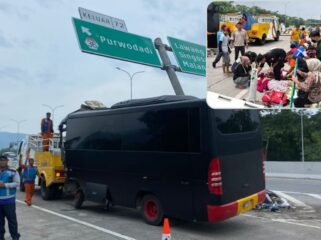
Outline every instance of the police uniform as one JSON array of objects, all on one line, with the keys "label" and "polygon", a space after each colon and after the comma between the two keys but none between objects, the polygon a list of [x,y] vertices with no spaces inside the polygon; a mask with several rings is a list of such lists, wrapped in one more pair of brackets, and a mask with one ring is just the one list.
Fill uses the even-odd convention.
[{"label": "police uniform", "polygon": [[15,203],[16,199],[16,189],[20,183],[20,179],[19,175],[15,170],[6,168],[4,169],[0,169],[0,181],[4,183],[4,186],[0,187],[0,240],[4,240],[5,228],[5,218],[7,218],[10,233],[13,240],[16,240],[20,238],[20,234],[18,232],[18,227],[16,213],[16,207]]}]

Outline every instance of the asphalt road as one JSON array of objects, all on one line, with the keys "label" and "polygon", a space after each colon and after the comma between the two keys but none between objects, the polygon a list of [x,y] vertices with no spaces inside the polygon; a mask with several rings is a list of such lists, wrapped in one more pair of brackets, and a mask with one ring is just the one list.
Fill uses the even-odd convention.
[{"label": "asphalt road", "polygon": [[[227,96],[235,98],[244,100],[248,99],[249,95],[249,88],[243,90],[236,88],[232,78],[232,74],[223,74],[222,65],[222,60],[218,63],[216,68],[212,68],[212,64],[216,56],[212,56],[207,58],[207,81],[208,91],[218,93]],[[273,48],[282,48],[289,51],[290,41],[290,36],[281,36],[279,41],[268,41],[265,45],[261,46],[253,44],[252,43],[246,51],[251,51],[263,54],[267,52]],[[256,102],[258,104],[262,104],[261,100],[262,94],[257,91]],[[234,51],[232,48],[231,61],[231,65],[234,61]]]},{"label": "asphalt road", "polygon": [[[294,210],[284,210],[279,213],[273,213],[267,210],[250,212],[218,224],[194,223],[170,219],[172,240],[189,240],[236,239],[240,240],[245,239],[265,240],[276,239],[288,240],[315,239],[320,239],[321,227],[321,181],[312,180],[269,178],[267,182],[267,188],[275,190],[279,190],[293,201]],[[84,209],[75,210],[70,199],[50,201],[43,201],[37,191],[32,208],[23,204],[23,193],[18,193],[17,211],[20,230],[23,240],[53,239],[80,240],[85,239],[95,240],[105,239],[109,240],[124,239],[130,239],[157,240],[161,239],[161,227],[150,226],[145,224],[137,211],[119,207],[114,207],[109,211],[104,211],[101,206],[85,201]]]}]

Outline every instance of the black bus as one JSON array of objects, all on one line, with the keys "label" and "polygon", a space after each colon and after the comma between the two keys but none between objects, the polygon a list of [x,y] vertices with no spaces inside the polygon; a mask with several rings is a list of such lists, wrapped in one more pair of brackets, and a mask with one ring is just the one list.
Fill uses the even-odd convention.
[{"label": "black bus", "polygon": [[265,199],[265,178],[263,167],[262,147],[259,123],[259,114],[257,110],[212,110],[204,100],[183,96],[163,96],[154,98],[121,102],[107,109],[77,111],[68,115],[60,124],[61,136],[65,135],[62,152],[68,178],[77,182],[76,207],[80,207],[84,200],[94,200],[132,208],[139,208],[147,224],[159,225],[165,216],[188,220],[217,222],[250,210]]}]

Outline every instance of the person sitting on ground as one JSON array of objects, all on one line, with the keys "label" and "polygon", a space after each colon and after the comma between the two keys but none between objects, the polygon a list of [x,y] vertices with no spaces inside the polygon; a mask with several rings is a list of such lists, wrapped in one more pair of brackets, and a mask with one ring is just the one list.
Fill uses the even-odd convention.
[{"label": "person sitting on ground", "polygon": [[250,59],[246,56],[242,56],[241,59],[241,61],[236,68],[234,72],[233,80],[236,85],[236,87],[240,89],[244,89],[248,87],[250,82],[250,78],[251,66]]},{"label": "person sitting on ground", "polygon": [[297,50],[297,46],[295,44],[291,43],[290,48],[292,50],[289,50],[293,53]]},{"label": "person sitting on ground", "polygon": [[[308,67],[306,62],[304,58],[299,57],[295,57],[291,50],[287,54],[287,55],[286,59],[290,67],[286,76],[286,79],[291,79],[292,75],[293,76],[296,63],[297,60],[298,62],[298,69],[304,72],[308,72]],[[299,78],[300,82],[302,79],[302,78],[300,75]]]},{"label": "person sitting on ground", "polygon": [[300,96],[294,100],[294,103],[295,107],[300,108],[308,107],[309,105],[313,103],[317,103],[321,101],[321,61],[315,58],[313,59],[309,59],[307,60],[307,64],[309,72],[307,73],[300,70],[298,70],[298,76],[302,76],[305,80],[301,83],[296,76],[291,79],[296,83],[296,88],[300,90],[298,91],[302,91],[307,94]]},{"label": "person sitting on ground", "polygon": [[[251,66],[252,64],[252,63],[256,61],[257,55],[256,53],[251,51],[248,51],[244,53],[244,56],[248,57],[250,60]],[[231,70],[232,68],[232,72],[234,72],[236,68],[240,63],[241,62],[240,58],[236,60],[233,64]]]},{"label": "person sitting on ground", "polygon": [[230,30],[227,26],[224,30],[224,32],[221,37],[219,44],[219,52],[222,53],[223,59],[223,73],[230,73],[229,69],[230,61],[230,55],[231,51],[229,46],[230,44],[230,38],[229,36]]}]

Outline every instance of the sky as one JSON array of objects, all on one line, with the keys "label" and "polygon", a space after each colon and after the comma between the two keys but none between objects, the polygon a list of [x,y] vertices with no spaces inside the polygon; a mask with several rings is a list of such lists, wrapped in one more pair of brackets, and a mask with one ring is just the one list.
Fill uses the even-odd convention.
[{"label": "sky", "polygon": [[[17,124],[11,119],[27,121],[21,123],[20,132],[34,134],[40,132],[40,121],[49,109],[42,104],[46,104],[53,107],[63,105],[55,111],[54,121],[55,129],[62,118],[79,107],[86,100],[97,100],[108,106],[130,98],[130,82],[128,76],[123,72],[116,70],[116,66],[122,68],[131,73],[138,71],[146,72],[136,75],[133,81],[133,98],[140,98],[175,94],[165,71],[160,69],[84,53],[80,51],[71,20],[72,17],[79,18],[78,6],[125,20],[129,32],[152,38],[161,37],[163,41],[167,43],[166,37],[170,36],[200,44],[206,45],[206,8],[210,1],[206,0],[119,0],[115,1],[105,0],[0,0],[0,87],[1,91],[0,100],[0,131],[17,132]],[[186,94],[206,98],[206,78],[183,73],[178,73],[178,77]],[[172,60],[176,64],[173,55]]]},{"label": "sky", "polygon": [[243,4],[249,6],[258,6],[260,7],[268,10],[279,11],[280,14],[285,14],[289,16],[300,17],[304,19],[308,19],[308,18],[321,20],[321,11],[320,0],[303,0],[305,1],[299,0],[256,0],[250,1],[252,0],[245,1],[247,0],[242,0],[238,1],[236,0],[235,3],[238,3]]}]

